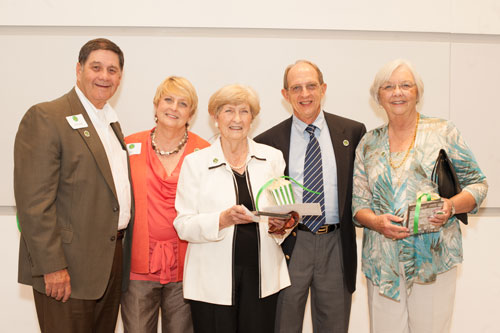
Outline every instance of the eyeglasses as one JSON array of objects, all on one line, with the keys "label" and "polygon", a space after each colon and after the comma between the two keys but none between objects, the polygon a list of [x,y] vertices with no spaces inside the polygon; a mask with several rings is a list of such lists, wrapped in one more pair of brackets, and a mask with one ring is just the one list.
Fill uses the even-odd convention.
[{"label": "eyeglasses", "polygon": [[407,91],[414,87],[415,87],[415,83],[410,82],[392,83],[389,82],[382,85],[380,88],[381,89],[386,92],[393,92],[398,86],[400,90]]},{"label": "eyeglasses", "polygon": [[294,94],[298,94],[302,92],[304,90],[304,86],[307,91],[312,92],[316,91],[319,88],[319,84],[317,83],[307,83],[309,84],[301,85],[295,85],[288,88],[289,91]]}]

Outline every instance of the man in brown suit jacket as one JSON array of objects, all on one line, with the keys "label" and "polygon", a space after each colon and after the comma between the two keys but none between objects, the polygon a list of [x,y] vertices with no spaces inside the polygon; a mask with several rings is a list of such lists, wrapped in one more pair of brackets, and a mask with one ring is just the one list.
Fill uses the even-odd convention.
[{"label": "man in brown suit jacket", "polygon": [[117,45],[106,39],[96,39],[88,42],[81,48],[76,70],[77,84],[70,92],[53,101],[35,105],[28,110],[20,123],[14,146],[14,185],[17,210],[21,231],[19,262],[19,282],[33,286],[35,303],[40,326],[42,332],[114,332],[122,288],[126,288],[129,277],[130,249],[133,215],[127,155],[122,133],[114,111],[107,102],[114,94],[120,83],[123,67],[123,53]]}]

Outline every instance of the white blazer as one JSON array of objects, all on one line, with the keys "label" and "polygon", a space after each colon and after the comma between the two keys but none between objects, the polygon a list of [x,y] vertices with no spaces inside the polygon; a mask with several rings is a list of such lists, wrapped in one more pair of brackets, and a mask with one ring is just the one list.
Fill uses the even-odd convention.
[{"label": "white blazer", "polygon": [[[233,239],[235,231],[234,226],[219,230],[219,214],[237,203],[234,175],[223,154],[220,138],[209,147],[186,156],[180,171],[175,204],[178,215],[173,224],[180,238],[189,242],[185,259],[183,289],[184,287],[184,298],[220,305],[233,305],[233,260],[234,248]],[[273,294],[290,285],[290,281],[286,263],[280,244],[287,235],[275,236],[268,233],[267,219],[263,218],[259,224],[259,256],[260,280],[259,297],[262,298]],[[269,180],[283,175],[285,164],[281,151],[266,145],[259,144],[248,138],[249,152],[247,158],[247,170],[250,194],[255,202],[258,191]],[[259,208],[274,205],[270,196],[262,193],[259,200]]]}]

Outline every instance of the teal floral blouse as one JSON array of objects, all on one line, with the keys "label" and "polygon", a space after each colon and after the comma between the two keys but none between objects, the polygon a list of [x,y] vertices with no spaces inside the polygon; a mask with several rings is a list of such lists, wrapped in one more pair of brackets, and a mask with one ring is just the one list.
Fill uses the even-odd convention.
[{"label": "teal floral blouse", "polygon": [[[462,189],[473,195],[477,207],[470,213],[475,213],[486,196],[488,187],[485,177],[456,127],[446,120],[421,116],[419,122],[414,148],[410,152],[408,158],[401,167],[394,169],[389,165],[389,153],[395,166],[402,162],[406,152],[390,153],[387,124],[366,133],[357,147],[354,169],[353,203],[353,217],[360,209],[369,208],[378,215],[388,213],[402,217],[406,212],[409,203],[415,203],[419,192],[437,192],[437,187],[430,179],[433,168],[440,149],[445,149],[455,168]],[[373,284],[378,286],[382,294],[392,299],[399,300],[400,283],[405,283],[409,293],[414,282],[424,283],[435,281],[437,274],[447,271],[463,260],[462,241],[459,220],[453,217],[447,221],[439,232],[413,235],[401,240],[394,241],[366,227],[363,232],[362,271]],[[400,268],[405,272],[404,280],[400,278]],[[361,227],[354,217],[354,223]]]}]

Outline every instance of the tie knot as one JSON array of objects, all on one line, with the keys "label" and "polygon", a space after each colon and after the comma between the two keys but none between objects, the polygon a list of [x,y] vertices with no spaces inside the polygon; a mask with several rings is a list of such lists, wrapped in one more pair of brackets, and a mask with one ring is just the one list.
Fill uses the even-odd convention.
[{"label": "tie knot", "polygon": [[316,126],[311,124],[312,125],[308,125],[306,129],[306,131],[311,137],[314,136],[314,131],[315,133]]}]

